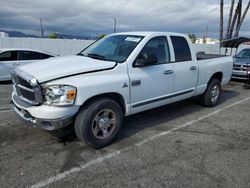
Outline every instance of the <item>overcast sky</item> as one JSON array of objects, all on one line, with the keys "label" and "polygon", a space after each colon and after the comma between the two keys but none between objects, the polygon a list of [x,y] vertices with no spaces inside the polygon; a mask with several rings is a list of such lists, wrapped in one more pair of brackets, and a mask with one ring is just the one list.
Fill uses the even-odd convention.
[{"label": "overcast sky", "polygon": [[[117,18],[117,31],[137,31],[141,30],[146,31],[170,31],[186,33],[194,33],[201,37],[208,25],[209,36],[218,37],[219,23],[219,0],[0,0],[0,29],[20,31],[40,35],[40,23],[39,19],[42,17],[45,33],[56,32],[77,35],[92,35],[104,33],[112,33],[114,21],[113,18]],[[241,34],[250,36],[249,12],[243,25]],[[225,16],[227,17],[230,4],[230,0],[225,0]],[[243,0],[244,5],[243,11],[247,0]],[[225,19],[225,28],[227,23]]]}]

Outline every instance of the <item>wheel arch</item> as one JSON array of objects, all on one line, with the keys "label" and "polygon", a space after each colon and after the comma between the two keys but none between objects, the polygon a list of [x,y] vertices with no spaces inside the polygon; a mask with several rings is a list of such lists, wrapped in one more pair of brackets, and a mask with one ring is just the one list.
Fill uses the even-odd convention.
[{"label": "wheel arch", "polygon": [[223,74],[222,72],[217,72],[213,74],[209,80],[208,83],[213,79],[217,79],[221,82],[222,82]]},{"label": "wheel arch", "polygon": [[126,103],[124,98],[121,94],[113,92],[109,92],[111,93],[105,93],[96,95],[91,97],[84,102],[81,106],[83,107],[91,103],[95,100],[99,98],[108,98],[113,100],[117,102],[121,107],[124,115],[126,114]]}]

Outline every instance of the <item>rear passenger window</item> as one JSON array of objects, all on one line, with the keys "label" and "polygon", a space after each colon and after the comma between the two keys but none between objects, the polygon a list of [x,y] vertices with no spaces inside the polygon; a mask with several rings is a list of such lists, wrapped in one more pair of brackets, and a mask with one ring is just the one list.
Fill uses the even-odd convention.
[{"label": "rear passenger window", "polygon": [[171,36],[171,40],[173,45],[175,56],[175,61],[178,62],[184,61],[188,61],[192,60],[190,49],[188,44],[185,38],[184,37],[176,36]]},{"label": "rear passenger window", "polygon": [[0,61],[16,61],[17,59],[17,51],[7,51],[0,54]]},{"label": "rear passenger window", "polygon": [[35,60],[40,59],[40,53],[36,52],[28,51],[20,51],[19,54],[19,60]]}]

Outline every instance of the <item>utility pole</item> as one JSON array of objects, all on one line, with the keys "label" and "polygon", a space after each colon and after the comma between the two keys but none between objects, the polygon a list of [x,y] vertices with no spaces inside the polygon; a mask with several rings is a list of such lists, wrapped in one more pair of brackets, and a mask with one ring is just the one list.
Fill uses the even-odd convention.
[{"label": "utility pole", "polygon": [[41,37],[44,38],[44,32],[42,22],[42,18],[40,18],[40,22],[41,32]]},{"label": "utility pole", "polygon": [[117,21],[115,17],[114,19],[114,33],[116,33],[116,21]]},{"label": "utility pole", "polygon": [[206,44],[207,43],[208,33],[208,26],[207,26],[204,33],[203,40],[203,44]]}]

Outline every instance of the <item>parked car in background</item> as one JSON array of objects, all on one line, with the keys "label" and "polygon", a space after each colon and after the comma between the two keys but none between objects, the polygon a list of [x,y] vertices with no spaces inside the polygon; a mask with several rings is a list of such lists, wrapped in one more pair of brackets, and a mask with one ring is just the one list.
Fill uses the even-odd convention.
[{"label": "parked car in background", "polygon": [[250,48],[247,48],[242,50],[234,57],[233,71],[232,76],[233,79],[245,80],[247,80],[249,79],[250,71]]},{"label": "parked car in background", "polygon": [[56,56],[55,55],[47,52],[36,50],[27,49],[23,49],[17,48],[19,49],[0,49],[0,81],[7,81],[11,80],[11,78],[10,71],[20,65],[24,65],[30,63],[35,62],[42,59],[46,59],[52,57]]}]

